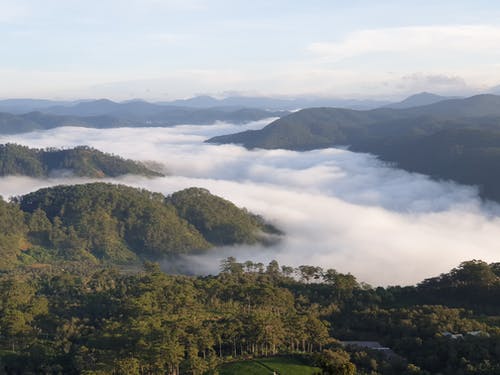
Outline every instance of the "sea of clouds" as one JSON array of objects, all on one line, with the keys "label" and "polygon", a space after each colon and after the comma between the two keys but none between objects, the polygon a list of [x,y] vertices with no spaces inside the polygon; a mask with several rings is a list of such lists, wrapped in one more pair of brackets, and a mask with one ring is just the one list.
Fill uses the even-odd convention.
[{"label": "sea of clouds", "polygon": [[[303,152],[280,150],[248,150],[235,145],[213,145],[202,142],[211,136],[264,127],[269,121],[260,121],[244,125],[220,123],[207,126],[182,125],[170,128],[132,128],[98,129],[67,127],[16,135],[0,136],[0,143],[13,142],[33,147],[67,147],[86,145],[131,159],[161,163],[169,176],[155,179],[131,176],[108,180],[167,194],[191,186],[206,187],[212,192],[265,217],[286,233],[282,241],[274,247],[244,246],[215,249],[204,255],[183,257],[182,265],[197,273],[217,273],[221,258],[232,255],[243,261],[248,259],[265,263],[275,258],[280,264],[293,265],[310,264],[352,273],[360,280],[376,285],[412,284],[447,271],[464,260],[481,259],[490,262],[499,261],[500,206],[479,200],[477,189],[448,182],[437,182],[418,174],[413,174],[388,166],[369,154],[354,153],[344,149],[328,149]],[[83,183],[91,180],[79,178],[62,178],[38,179],[11,176],[0,178],[0,194],[5,198],[26,193],[42,187],[65,183]]]}]

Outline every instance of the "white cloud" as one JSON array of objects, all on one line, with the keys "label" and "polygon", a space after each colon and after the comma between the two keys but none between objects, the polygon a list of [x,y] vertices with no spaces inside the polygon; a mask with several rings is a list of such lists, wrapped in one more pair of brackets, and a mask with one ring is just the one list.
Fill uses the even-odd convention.
[{"label": "white cloud", "polygon": [[463,78],[456,76],[450,76],[443,74],[432,74],[415,73],[403,76],[400,80],[394,82],[395,89],[399,91],[417,92],[424,91],[429,91],[429,90],[442,93],[466,92],[470,89]]},{"label": "white cloud", "polygon": [[[353,153],[345,150],[329,149],[301,153],[282,150],[248,150],[232,145],[217,146],[201,143],[209,136],[264,126],[264,121],[244,126],[220,123],[212,126],[179,126],[174,128],[124,129],[99,130],[69,127],[20,135],[0,137],[0,143],[10,141],[38,147],[53,146],[64,147],[85,144],[130,158],[163,162],[172,176],[154,179],[129,176],[113,180],[167,194],[189,186],[201,186],[271,220],[287,233],[282,243],[272,248],[246,247],[217,249],[206,256],[188,257],[189,264],[216,273],[220,258],[232,254],[243,260],[249,259],[266,262],[274,258],[284,265],[315,264],[353,273],[361,279],[375,284],[412,283],[448,270],[464,260],[479,258],[488,261],[498,261],[497,240],[500,236],[499,207],[495,204],[482,205],[474,188],[432,181],[423,176],[389,168],[370,155]],[[37,188],[67,182],[85,182],[81,179],[68,181],[59,179],[41,180],[18,177],[0,178],[0,193],[5,196],[22,194]]]},{"label": "white cloud", "polygon": [[334,42],[315,42],[308,47],[309,51],[327,59],[335,61],[366,54],[378,52],[396,52],[411,55],[424,53],[430,59],[436,62],[442,57],[448,58],[447,53],[456,52],[463,54],[485,53],[498,55],[498,42],[500,38],[500,27],[483,25],[458,25],[456,26],[425,26],[390,28],[360,30],[350,33],[342,40]]},{"label": "white cloud", "polygon": [[[308,48],[308,55],[275,61],[267,61],[265,65],[241,61],[233,66],[214,64],[212,56],[207,56],[207,64],[197,64],[186,67],[179,65],[175,57],[167,68],[160,66],[145,68],[139,71],[126,65],[114,65],[112,69],[88,70],[84,67],[58,71],[15,69],[0,71],[0,78],[4,83],[0,96],[26,96],[85,98],[106,97],[117,99],[143,98],[153,100],[160,100],[190,96],[199,92],[216,94],[227,91],[251,92],[255,94],[274,95],[317,95],[326,96],[395,98],[424,90],[445,94],[466,95],[484,90],[500,81],[498,40],[500,40],[500,27],[476,25],[460,26],[421,26],[355,31],[337,41],[311,43]],[[164,44],[173,49],[192,43],[195,52],[196,39],[193,34],[178,32],[153,32],[129,42],[139,45],[149,44],[157,50]]]}]

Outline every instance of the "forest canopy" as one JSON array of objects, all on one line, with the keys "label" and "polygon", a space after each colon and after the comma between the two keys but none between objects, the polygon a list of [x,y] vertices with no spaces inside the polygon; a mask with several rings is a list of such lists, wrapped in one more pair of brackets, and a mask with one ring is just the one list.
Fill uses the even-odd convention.
[{"label": "forest canopy", "polygon": [[154,177],[163,176],[163,174],[152,170],[140,163],[132,160],[124,159],[118,156],[102,152],[93,148],[85,146],[80,146],[70,149],[59,149],[55,148],[43,149],[31,148],[16,144],[9,143],[0,145],[0,176],[15,175],[21,175],[33,177],[43,177],[70,174],[82,177],[114,177],[127,174],[133,174]]},{"label": "forest canopy", "polygon": [[[470,261],[439,277],[443,280],[452,280],[451,284],[425,281],[418,286],[374,288],[360,282],[352,275],[310,265],[296,267],[280,266],[275,260],[266,265],[249,261],[241,263],[234,258],[226,258],[221,264],[221,273],[215,276],[196,277],[168,275],[161,271],[158,264],[145,263],[142,270],[133,272],[93,265],[85,262],[56,262],[45,268],[26,266],[0,274],[0,364],[6,373],[165,374],[238,374],[241,363],[262,363],[267,367],[289,363],[298,363],[311,374],[411,375],[499,374],[500,328],[500,278],[490,279],[486,286],[483,281],[469,280],[477,288],[471,291],[462,281],[465,275],[476,277],[486,273],[496,275],[498,264]],[[478,305],[469,297],[481,290],[482,306]],[[449,294],[451,290],[466,298],[456,299]],[[439,303],[430,301],[438,295]],[[441,289],[446,285],[452,289]]]},{"label": "forest canopy", "polygon": [[252,244],[268,241],[269,236],[278,237],[279,231],[259,217],[237,207],[229,201],[211,194],[206,189],[190,188],[166,197],[161,194],[119,185],[103,183],[92,183],[79,185],[64,185],[43,189],[14,199],[10,202],[0,201],[0,247],[4,248],[5,255],[0,259],[0,268],[7,268],[24,263],[47,263],[54,259],[79,260],[117,264],[134,264],[143,260],[160,260],[177,254],[205,251],[217,245]]}]

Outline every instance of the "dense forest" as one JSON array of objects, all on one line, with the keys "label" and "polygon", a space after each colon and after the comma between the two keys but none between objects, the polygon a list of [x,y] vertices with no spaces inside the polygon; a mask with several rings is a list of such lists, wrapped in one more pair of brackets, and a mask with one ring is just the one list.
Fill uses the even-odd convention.
[{"label": "dense forest", "polygon": [[[217,374],[222,363],[268,357],[278,358],[285,357],[299,358],[325,374],[500,374],[500,266],[479,261],[465,262],[448,273],[410,287],[375,288],[357,281],[354,276],[314,266],[281,267],[275,260],[266,265],[249,261],[240,264],[232,257],[221,262],[221,273],[216,276],[195,277],[168,275],[162,272],[157,264],[147,262],[139,273],[97,266],[84,262],[54,262],[44,267],[37,265],[19,267],[0,274],[0,362],[4,373],[127,374]],[[360,342],[375,341],[384,346],[378,349],[362,346]]]},{"label": "dense forest", "polygon": [[352,151],[373,153],[382,159],[409,171],[423,173],[439,179],[450,179],[461,183],[478,186],[483,197],[500,201],[500,180],[496,174],[490,171],[500,169],[500,96],[490,95],[479,95],[470,98],[446,100],[429,105],[402,109],[383,108],[367,111],[359,111],[335,108],[313,108],[305,109],[281,118],[262,129],[215,137],[207,141],[213,143],[237,143],[249,148],[307,150],[339,146],[348,146]]},{"label": "dense forest", "polygon": [[80,146],[70,149],[59,149],[55,148],[45,149],[37,149],[15,144],[4,144],[0,146],[0,176],[15,175],[21,175],[33,177],[40,177],[55,176],[67,174],[83,177],[115,177],[127,174],[133,174],[154,177],[163,176],[161,173],[151,170],[142,164],[131,160],[124,159],[118,156],[105,153],[90,147],[84,146]]},{"label": "dense forest", "polygon": [[261,242],[265,244],[278,240],[282,232],[261,218],[201,188],[189,188],[167,196],[121,185],[93,183],[47,188],[7,201],[0,200],[0,374],[148,374],[191,375],[238,374],[244,363],[258,363],[264,374],[294,365],[310,374],[411,375],[500,374],[500,264],[475,260],[464,262],[449,272],[423,281],[415,286],[373,287],[357,280],[353,275],[311,265],[281,266],[275,261],[265,264],[228,258],[221,261],[219,275],[195,276],[164,273],[156,261],[168,262],[180,253],[207,251],[214,246]]},{"label": "dense forest", "polygon": [[161,194],[125,186],[102,183],[92,183],[79,185],[65,185],[42,189],[26,195],[13,198],[11,202],[0,201],[0,248],[2,252],[0,259],[0,269],[8,269],[20,264],[46,264],[56,260],[88,261],[93,263],[120,264],[136,264],[146,260],[164,260],[170,256],[207,250],[217,245],[268,243],[279,239],[280,231],[260,217],[236,206],[227,200],[213,195],[207,190],[199,188],[189,188],[166,197]]},{"label": "dense forest", "polygon": [[189,188],[166,197],[161,194],[119,185],[100,183],[60,186],[42,189],[26,195],[14,198],[11,202],[0,201],[0,269],[8,269],[20,264],[46,264],[56,260],[86,261],[96,264],[139,264],[144,260],[164,260],[177,254],[205,251],[217,245],[254,244],[258,242],[266,243],[279,238],[280,232],[261,218],[237,207],[233,203],[213,195],[201,188]]},{"label": "dense forest", "polygon": [[[119,185],[94,183],[90,184],[51,187],[15,198],[10,202],[0,201],[0,271],[22,264],[37,264],[41,266],[61,260],[84,261],[94,263],[137,265],[146,259],[159,260],[183,253],[205,251],[217,245],[268,243],[279,239],[280,231],[257,216],[237,207],[232,203],[201,188],[189,188],[166,197],[161,194]],[[206,203],[197,206],[200,199]]]}]

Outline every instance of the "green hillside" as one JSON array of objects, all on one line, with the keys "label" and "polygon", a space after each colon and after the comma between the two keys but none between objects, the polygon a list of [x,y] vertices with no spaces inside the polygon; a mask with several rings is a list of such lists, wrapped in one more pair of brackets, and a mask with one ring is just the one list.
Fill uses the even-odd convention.
[{"label": "green hillside", "polygon": [[[23,263],[37,262],[44,263],[53,259],[79,260],[123,264],[136,263],[147,259],[160,260],[177,254],[204,251],[217,245],[252,244],[260,241],[265,232],[278,232],[271,226],[265,225],[261,219],[257,220],[255,216],[225,200],[200,189],[187,189],[167,198],[161,194],[119,185],[100,183],[60,186],[42,189],[17,198],[11,203],[2,202],[0,209],[0,218],[3,222],[0,235],[0,246],[6,250],[0,262],[0,268],[7,268]],[[203,203],[204,217],[196,217],[178,213],[184,208],[199,204]],[[203,191],[202,199],[193,197],[193,191]],[[182,202],[178,202],[178,196],[183,197]],[[225,207],[230,207],[226,216]]]},{"label": "green hillside", "polygon": [[[167,202],[175,206],[180,217],[181,217],[190,223],[210,242],[217,245],[227,245],[235,243],[243,243],[252,244],[265,239],[258,234],[261,233],[279,233],[275,228],[265,223],[263,219],[237,207],[233,203],[210,194],[209,190],[198,188],[189,188],[173,194],[167,198]],[[257,227],[260,231],[255,231]]]},{"label": "green hillside", "polygon": [[33,177],[44,177],[66,172],[70,172],[74,175],[84,177],[114,177],[126,174],[133,174],[147,176],[162,176],[162,174],[151,170],[140,163],[131,160],[127,160],[115,155],[104,153],[98,150],[85,146],[81,146],[71,149],[35,149],[15,144],[5,144],[0,146],[0,176],[13,175],[23,175]]}]

